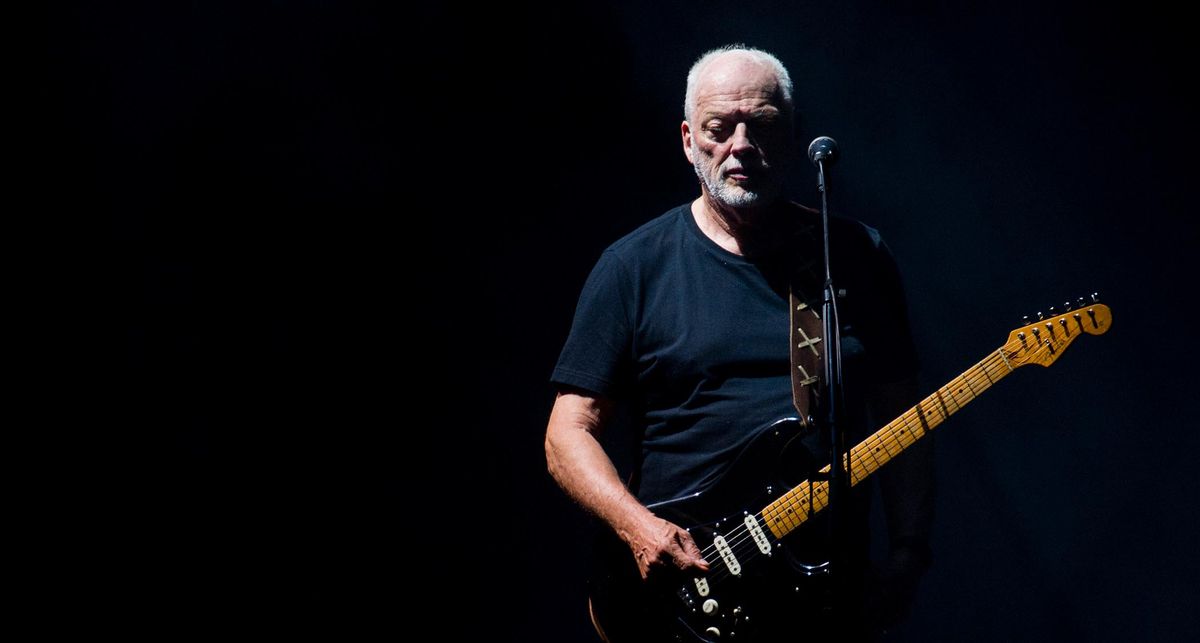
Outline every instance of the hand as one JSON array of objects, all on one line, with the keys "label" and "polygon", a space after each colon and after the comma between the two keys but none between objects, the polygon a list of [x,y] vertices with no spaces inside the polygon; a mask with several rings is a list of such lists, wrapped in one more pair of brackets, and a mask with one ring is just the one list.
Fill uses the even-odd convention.
[{"label": "hand", "polygon": [[684,572],[690,571],[707,572],[709,568],[693,538],[687,531],[670,522],[653,516],[651,516],[626,535],[625,539],[634,555],[642,578],[647,579],[656,569],[671,568]]}]

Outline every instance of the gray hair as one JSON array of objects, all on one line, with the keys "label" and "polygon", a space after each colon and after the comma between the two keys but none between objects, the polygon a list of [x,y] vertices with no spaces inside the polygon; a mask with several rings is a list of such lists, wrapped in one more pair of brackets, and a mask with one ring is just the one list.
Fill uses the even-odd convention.
[{"label": "gray hair", "polygon": [[697,59],[690,69],[687,78],[684,108],[684,118],[690,122],[696,106],[696,93],[698,78],[702,69],[718,57],[722,56],[728,53],[737,53],[742,54],[756,62],[766,64],[772,67],[779,82],[779,90],[782,96],[785,109],[789,113],[793,111],[793,102],[792,97],[793,85],[787,70],[778,58],[768,52],[740,44],[731,44],[706,52]]}]

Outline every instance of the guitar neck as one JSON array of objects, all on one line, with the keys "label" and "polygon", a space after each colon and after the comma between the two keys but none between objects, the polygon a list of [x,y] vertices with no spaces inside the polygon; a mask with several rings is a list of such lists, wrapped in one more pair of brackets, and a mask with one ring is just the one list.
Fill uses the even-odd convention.
[{"label": "guitar neck", "polygon": [[[998,349],[851,449],[849,476],[852,485],[857,485],[1014,370],[1002,349]],[[829,481],[806,481],[788,491],[761,511],[760,516],[766,525],[777,538],[782,538],[805,522],[809,517],[827,507],[829,498]],[[820,472],[828,474],[830,467],[826,466]]]}]

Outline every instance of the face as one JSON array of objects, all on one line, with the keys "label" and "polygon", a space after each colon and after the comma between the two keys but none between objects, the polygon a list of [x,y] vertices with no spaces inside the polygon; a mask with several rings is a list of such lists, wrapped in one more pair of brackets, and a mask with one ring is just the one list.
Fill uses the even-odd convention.
[{"label": "face", "polygon": [[743,208],[762,206],[774,201],[782,191],[781,165],[790,139],[790,126],[774,72],[767,66],[735,56],[715,60],[704,69],[696,85],[696,104],[690,120],[682,124],[684,150],[708,194],[728,207]]}]

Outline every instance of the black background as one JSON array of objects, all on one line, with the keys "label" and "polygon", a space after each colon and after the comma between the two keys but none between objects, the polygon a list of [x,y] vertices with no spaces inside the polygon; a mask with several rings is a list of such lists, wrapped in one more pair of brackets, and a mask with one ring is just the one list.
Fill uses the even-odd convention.
[{"label": "black background", "polygon": [[[587,522],[546,475],[541,436],[553,394],[547,382],[584,277],[605,245],[697,192],[677,138],[686,68],[704,49],[741,41],[774,52],[791,68],[800,118],[799,148],[816,135],[833,135],[844,150],[835,178],[834,207],[879,229],[901,262],[923,365],[923,390],[929,392],[998,346],[1024,315],[1097,290],[1114,311],[1112,332],[1079,340],[1052,369],[1022,369],[939,430],[935,563],[922,588],[915,614],[892,640],[1173,641],[1200,634],[1196,502],[1192,298],[1197,233],[1191,196],[1197,135],[1185,20],[1152,8],[1109,10],[1085,3],[967,8],[951,3],[621,3],[544,7],[304,2],[64,5],[50,23],[49,101],[41,157],[51,174],[45,203],[84,217],[93,260],[72,276],[91,293],[88,361],[75,377],[104,410],[82,444],[103,454],[96,474],[69,487],[79,503],[68,596],[94,606],[112,631],[188,632],[248,621],[256,632],[371,629],[412,638],[414,624],[511,641],[591,641],[584,608]],[[801,165],[791,183],[797,199],[814,204],[813,173]]]}]

